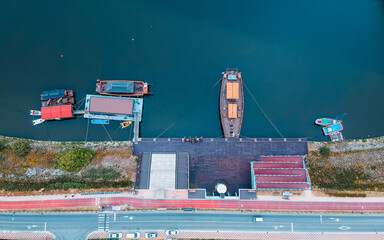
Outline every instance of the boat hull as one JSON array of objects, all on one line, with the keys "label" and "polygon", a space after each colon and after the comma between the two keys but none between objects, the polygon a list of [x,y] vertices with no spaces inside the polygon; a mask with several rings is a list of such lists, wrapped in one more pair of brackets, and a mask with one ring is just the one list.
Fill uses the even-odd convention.
[{"label": "boat hull", "polygon": [[225,138],[239,138],[240,136],[241,129],[243,117],[244,101],[244,97],[243,90],[241,73],[239,73],[237,69],[227,69],[223,76],[222,81],[220,93],[220,117],[223,134]]},{"label": "boat hull", "polygon": [[321,119],[316,119],[315,122],[316,125],[323,126],[327,126],[337,123],[342,121],[340,120],[328,118],[319,118]]}]

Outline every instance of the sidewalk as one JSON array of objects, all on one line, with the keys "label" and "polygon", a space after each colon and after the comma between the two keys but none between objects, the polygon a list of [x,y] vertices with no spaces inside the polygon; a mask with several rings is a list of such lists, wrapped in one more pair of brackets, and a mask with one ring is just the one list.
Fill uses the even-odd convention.
[{"label": "sidewalk", "polygon": [[[259,196],[258,200],[220,199],[186,199],[187,190],[165,190],[160,194],[153,190],[139,190],[135,192],[129,192],[102,194],[83,195],[79,194],[68,195],[50,195],[30,196],[0,197],[0,209],[22,209],[45,208],[76,207],[104,206],[121,205],[128,205],[134,208],[183,208],[216,209],[234,209],[275,210],[296,210],[313,211],[317,210],[330,211],[384,211],[384,198],[350,198],[316,197],[312,195],[310,191],[306,192],[303,196],[291,197],[290,200],[285,200],[280,196]],[[159,195],[165,197],[161,199],[154,199]]]}]

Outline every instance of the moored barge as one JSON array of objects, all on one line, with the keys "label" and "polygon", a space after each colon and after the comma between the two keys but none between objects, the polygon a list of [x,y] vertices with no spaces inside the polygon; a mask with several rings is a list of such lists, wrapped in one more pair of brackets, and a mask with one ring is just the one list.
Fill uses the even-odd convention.
[{"label": "moored barge", "polygon": [[222,130],[225,138],[239,138],[243,119],[244,99],[242,81],[241,73],[239,72],[237,68],[227,68],[225,73],[223,75],[220,94],[220,117]]},{"label": "moored barge", "polygon": [[48,107],[60,105],[68,105],[66,104],[74,105],[75,103],[75,98],[73,90],[69,90],[60,89],[56,90],[43,91],[41,95],[42,107]]},{"label": "moored barge", "polygon": [[128,97],[141,97],[147,94],[152,94],[152,85],[142,81],[120,80],[99,80],[98,78],[96,85],[96,91],[100,93],[98,94],[111,96]]}]

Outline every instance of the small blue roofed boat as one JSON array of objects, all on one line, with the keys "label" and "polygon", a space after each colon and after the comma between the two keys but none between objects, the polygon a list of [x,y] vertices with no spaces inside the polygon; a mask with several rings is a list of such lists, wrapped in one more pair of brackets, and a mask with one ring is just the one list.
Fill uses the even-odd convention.
[{"label": "small blue roofed boat", "polygon": [[110,122],[110,120],[95,119],[92,119],[91,122],[93,124],[100,124],[105,125],[103,124],[108,125]]},{"label": "small blue roofed boat", "polygon": [[343,126],[342,126],[341,122],[337,122],[339,123],[336,123],[332,125],[327,126],[322,128],[324,135],[331,135],[339,132],[343,130]]}]

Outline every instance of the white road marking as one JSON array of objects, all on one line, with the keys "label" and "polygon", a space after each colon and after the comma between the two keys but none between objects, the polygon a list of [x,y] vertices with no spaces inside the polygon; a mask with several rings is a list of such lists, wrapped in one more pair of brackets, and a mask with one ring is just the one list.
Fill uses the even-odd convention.
[{"label": "white road marking", "polygon": [[274,229],[284,228],[286,226],[282,225],[276,225],[275,224]]},{"label": "white road marking", "polygon": [[347,226],[342,226],[338,228],[341,230],[348,230],[351,228]]},{"label": "white road marking", "polygon": [[293,232],[293,221],[291,224],[291,232]]},{"label": "white road marking", "polygon": [[114,212],[114,222],[116,222],[116,212]]},{"label": "white road marking", "polygon": [[28,225],[27,228],[28,229],[34,228],[39,226],[37,225]]},{"label": "white road marking", "polygon": [[320,215],[320,220],[321,224],[323,224],[322,219],[322,215]]}]

